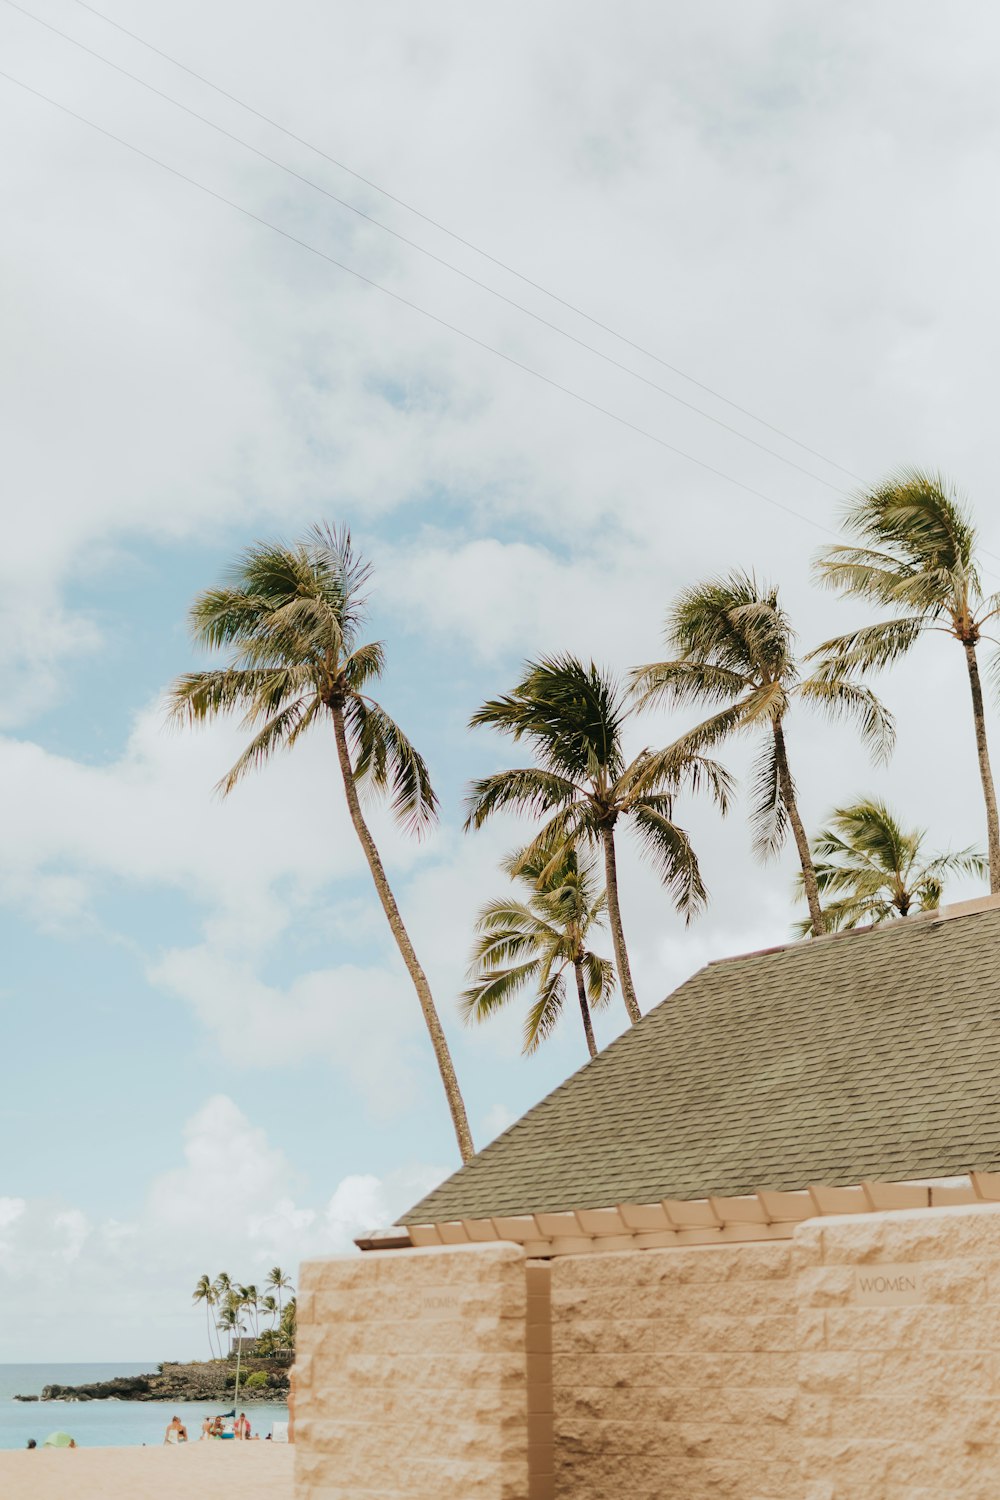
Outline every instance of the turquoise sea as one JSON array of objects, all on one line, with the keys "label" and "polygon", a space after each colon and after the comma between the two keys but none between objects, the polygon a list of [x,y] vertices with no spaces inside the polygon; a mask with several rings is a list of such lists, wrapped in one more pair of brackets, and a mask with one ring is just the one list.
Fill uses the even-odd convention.
[{"label": "turquoise sea", "polygon": [[[231,1408],[231,1404],[215,1408],[196,1403],[123,1402],[115,1401],[22,1403],[13,1401],[13,1394],[39,1394],[46,1384],[79,1384],[156,1370],[156,1361],[137,1364],[0,1364],[0,1449],[23,1448],[31,1437],[41,1444],[49,1433],[60,1430],[70,1433],[81,1447],[148,1445],[162,1444],[165,1428],[176,1411],[185,1423],[193,1440],[198,1435],[203,1417]],[[259,1432],[262,1439],[270,1432],[273,1421],[287,1419],[287,1407],[276,1403],[241,1402],[240,1409],[246,1411],[255,1433]]]}]

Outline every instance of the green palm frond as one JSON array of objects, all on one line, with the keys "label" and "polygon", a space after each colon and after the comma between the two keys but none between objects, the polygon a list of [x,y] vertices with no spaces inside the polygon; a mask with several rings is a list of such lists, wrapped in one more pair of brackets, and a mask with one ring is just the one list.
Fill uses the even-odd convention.
[{"label": "green palm frond", "polygon": [[875,623],[826,641],[808,655],[807,660],[822,659],[814,677],[840,678],[851,672],[875,671],[890,665],[911,649],[926,628],[926,620],[921,616],[907,616]]},{"label": "green palm frond", "polygon": [[245,775],[265,764],[277,750],[290,749],[314,721],[319,706],[316,699],[299,698],[288,705],[270,718],[253,738],[234,764],[217,785],[217,789],[224,797],[232,792]]},{"label": "green palm frond", "polygon": [[633,808],[633,823],[643,852],[656,871],[661,882],[670,893],[678,910],[688,918],[707,903],[707,893],[701,876],[699,864],[687,833],[652,807],[640,801]]},{"label": "green palm frond", "polygon": [[495,813],[506,809],[538,818],[556,809],[564,808],[578,797],[579,789],[575,783],[563,776],[537,768],[530,767],[505,771],[474,781],[466,800],[467,814],[465,829],[480,828]]},{"label": "green palm frond", "polygon": [[487,971],[479,980],[464,991],[459,1002],[460,1014],[467,1023],[483,1021],[507,1004],[518,994],[523,987],[537,978],[541,967],[541,960],[537,958],[516,966]]},{"label": "green palm frond", "polygon": [[566,996],[565,972],[561,969],[547,978],[526,1018],[523,1031],[523,1053],[530,1056],[552,1034],[561,1016]]},{"label": "green palm frond", "polygon": [[775,858],[785,843],[790,822],[788,807],[782,790],[774,744],[768,740],[763,746],[752,768],[750,792],[750,820],[754,852],[760,860]]},{"label": "green palm frond", "polygon": [[623,691],[612,675],[567,654],[527,662],[522,680],[511,693],[484,704],[470,719],[470,727],[486,726],[495,728],[517,740],[526,739],[549,769],[574,781],[592,774],[594,767],[604,768],[612,779],[622,766],[621,727],[626,711]]},{"label": "green palm frond", "polygon": [[745,673],[707,661],[681,659],[674,661],[647,664],[633,670],[630,676],[630,685],[640,708],[659,704],[680,705],[688,702],[707,703],[726,703],[752,685],[752,679]]},{"label": "green palm frond", "polygon": [[862,741],[875,761],[886,761],[891,755],[895,740],[895,720],[871,689],[820,672],[800,684],[799,692],[808,701],[819,707],[833,720],[852,718],[858,727]]},{"label": "green palm frond", "polygon": [[592,1010],[604,1008],[610,1003],[616,989],[616,976],[613,961],[588,950],[582,961],[588,1002]]},{"label": "green palm frond", "polygon": [[370,785],[379,792],[388,794],[391,812],[396,821],[409,832],[420,836],[437,817],[437,799],[432,787],[426,763],[395,721],[375,701],[353,695],[345,706],[345,717],[352,743],[354,778],[358,785]]}]

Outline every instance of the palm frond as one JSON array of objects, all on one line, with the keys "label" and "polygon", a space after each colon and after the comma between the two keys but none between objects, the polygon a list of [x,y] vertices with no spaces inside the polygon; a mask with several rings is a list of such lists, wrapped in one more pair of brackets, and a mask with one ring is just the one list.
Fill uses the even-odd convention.
[{"label": "palm frond", "polygon": [[469,727],[490,726],[517,739],[527,739],[546,768],[559,775],[576,780],[591,777],[595,767],[604,768],[612,778],[621,770],[621,726],[627,711],[621,687],[612,675],[567,654],[527,662],[521,683],[512,692],[483,704],[472,716]]},{"label": "palm frond", "polygon": [[775,857],[784,845],[790,824],[789,811],[782,791],[775,748],[769,740],[764,745],[752,769],[750,792],[750,815],[753,849],[758,858],[765,860]]},{"label": "palm frond", "polygon": [[529,1011],[525,1021],[523,1033],[523,1053],[530,1056],[550,1036],[558,1023],[564,1006],[566,991],[564,971],[559,971],[550,975],[541,989],[537,999]]},{"label": "palm frond", "polygon": [[482,1022],[515,998],[519,991],[536,978],[540,969],[540,959],[533,959],[529,962],[499,970],[490,970],[462,993],[459,1002],[459,1011],[466,1024]]},{"label": "palm frond", "polygon": [[429,771],[422,757],[390,715],[372,700],[354,696],[345,704],[345,719],[350,734],[355,781],[388,795],[390,809],[395,820],[409,832],[420,836],[437,817],[437,798],[430,781]]},{"label": "palm frond", "polygon": [[753,679],[748,675],[711,662],[695,659],[680,660],[646,664],[633,670],[630,675],[630,686],[640,709],[662,703],[671,705],[689,702],[712,703],[727,703],[753,685]]},{"label": "palm frond", "polygon": [[871,689],[821,671],[799,685],[798,692],[807,700],[823,710],[827,717],[833,720],[852,718],[858,726],[862,741],[875,761],[887,761],[891,755],[895,740],[895,719]]},{"label": "palm frond", "polygon": [[926,620],[921,616],[909,616],[879,622],[828,640],[809,653],[807,660],[823,659],[814,676],[832,679],[840,678],[852,672],[865,672],[880,669],[894,662],[914,645],[926,627]]},{"label": "palm frond", "polygon": [[707,903],[707,893],[701,875],[699,863],[686,831],[650,806],[639,802],[632,810],[631,821],[643,851],[664,886],[670,894],[676,908],[689,919]]},{"label": "palm frond", "polygon": [[249,743],[232,767],[220,781],[217,788],[223,796],[228,795],[249,771],[260,768],[278,749],[290,749],[313,722],[320,707],[318,699],[303,697],[292,702],[271,717]]},{"label": "palm frond", "polygon": [[220,714],[239,712],[252,720],[279,709],[291,696],[301,696],[311,680],[309,673],[300,669],[271,668],[267,669],[221,669],[183,674],[172,686],[167,697],[167,712],[170,720],[192,724],[202,722]]},{"label": "palm frond", "polygon": [[502,771],[473,782],[466,800],[467,816],[464,829],[479,829],[495,813],[505,809],[539,818],[557,808],[564,808],[578,797],[579,789],[572,781],[563,776],[536,767]]},{"label": "palm frond", "polygon": [[583,957],[582,964],[588,1001],[591,1010],[605,1008],[613,997],[616,987],[616,974],[613,961],[588,950]]}]

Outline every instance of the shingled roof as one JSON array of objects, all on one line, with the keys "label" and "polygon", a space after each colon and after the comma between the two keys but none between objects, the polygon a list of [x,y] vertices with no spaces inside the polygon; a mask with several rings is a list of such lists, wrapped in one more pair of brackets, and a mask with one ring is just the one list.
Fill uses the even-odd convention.
[{"label": "shingled roof", "polygon": [[417,1224],[751,1193],[764,1189],[793,1190],[820,1183],[836,1188],[869,1180],[894,1182],[1000,1169],[1000,900],[993,898],[859,931],[709,964],[401,1218],[402,1224]]}]

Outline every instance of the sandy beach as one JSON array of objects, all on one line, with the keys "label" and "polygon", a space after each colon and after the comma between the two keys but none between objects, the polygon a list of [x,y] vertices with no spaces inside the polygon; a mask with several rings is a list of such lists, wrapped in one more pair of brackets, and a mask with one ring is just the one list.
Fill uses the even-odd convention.
[{"label": "sandy beach", "polygon": [[294,1447],[262,1441],[248,1444],[194,1442],[182,1447],[138,1447],[64,1450],[0,1451],[0,1493],[4,1500],[217,1500],[229,1493],[239,1494],[242,1500],[292,1500]]}]

